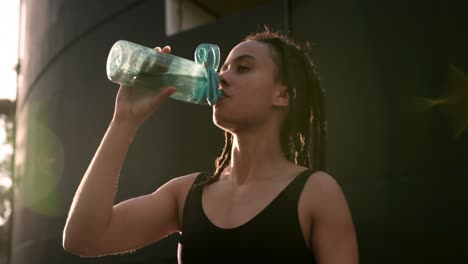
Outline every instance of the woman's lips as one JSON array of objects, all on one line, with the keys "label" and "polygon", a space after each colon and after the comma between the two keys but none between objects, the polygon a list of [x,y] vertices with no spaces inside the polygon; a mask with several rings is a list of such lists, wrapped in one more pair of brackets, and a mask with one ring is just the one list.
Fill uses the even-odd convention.
[{"label": "woman's lips", "polygon": [[221,88],[222,96],[223,97],[230,97],[229,94],[228,94],[223,90]]}]

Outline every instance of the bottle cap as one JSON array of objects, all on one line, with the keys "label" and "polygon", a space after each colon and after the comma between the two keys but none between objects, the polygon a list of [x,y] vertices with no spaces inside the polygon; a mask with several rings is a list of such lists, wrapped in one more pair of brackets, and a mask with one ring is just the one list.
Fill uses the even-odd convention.
[{"label": "bottle cap", "polygon": [[194,58],[195,62],[201,64],[205,65],[208,75],[208,80],[207,87],[205,91],[205,95],[207,102],[210,106],[214,105],[221,95],[222,94],[219,88],[219,78],[217,72],[216,72],[219,66],[220,60],[220,51],[219,46],[213,44],[203,43],[198,45],[195,51]]},{"label": "bottle cap", "polygon": [[220,50],[218,46],[214,44],[203,43],[198,45],[195,51],[194,58],[196,63],[202,64],[213,69],[215,71],[217,71],[220,61]]}]

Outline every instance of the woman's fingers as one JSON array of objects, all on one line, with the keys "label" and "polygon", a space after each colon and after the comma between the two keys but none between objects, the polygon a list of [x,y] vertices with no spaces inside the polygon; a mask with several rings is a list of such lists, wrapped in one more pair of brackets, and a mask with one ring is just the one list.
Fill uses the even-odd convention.
[{"label": "woman's fingers", "polygon": [[159,52],[170,53],[171,51],[171,47],[167,45],[162,48],[158,46],[153,49]]},{"label": "woman's fingers", "polygon": [[176,88],[171,86],[172,87],[167,87],[165,88],[155,97],[153,102],[152,103],[153,106],[152,107],[154,110],[158,108],[159,108],[160,105],[168,99],[170,95],[176,91]]},{"label": "woman's fingers", "polygon": [[168,97],[176,91],[176,87],[172,86],[170,86],[165,88],[161,91],[161,95],[160,96],[164,99],[168,98]]},{"label": "woman's fingers", "polygon": [[166,53],[170,53],[171,51],[171,47],[170,46],[166,46],[162,48],[162,52]]}]

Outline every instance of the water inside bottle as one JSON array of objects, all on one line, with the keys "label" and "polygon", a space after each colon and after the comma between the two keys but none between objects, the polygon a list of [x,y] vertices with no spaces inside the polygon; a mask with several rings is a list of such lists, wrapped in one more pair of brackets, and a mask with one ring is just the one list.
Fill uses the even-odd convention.
[{"label": "water inside bottle", "polygon": [[153,73],[140,72],[132,78],[129,85],[136,87],[149,88],[147,89],[158,90],[170,86],[176,86],[176,91],[171,96],[172,98],[188,102],[200,104],[207,104],[205,95],[204,94],[207,84],[207,79],[202,77],[196,77],[188,75]]}]

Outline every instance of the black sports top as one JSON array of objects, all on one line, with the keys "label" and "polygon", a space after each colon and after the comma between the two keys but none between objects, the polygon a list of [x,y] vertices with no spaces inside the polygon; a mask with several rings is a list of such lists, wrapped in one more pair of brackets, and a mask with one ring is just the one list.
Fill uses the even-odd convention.
[{"label": "black sports top", "polygon": [[[202,205],[202,186],[191,188],[187,196],[184,208],[183,217],[182,235],[180,237],[180,247],[179,257],[182,264],[203,263],[303,263],[311,264],[316,263],[311,250],[307,246],[303,236],[298,217],[298,203],[300,195],[308,177],[312,174],[313,170],[305,170],[297,176],[258,214],[246,223],[234,228],[225,229],[214,225],[205,214]],[[209,176],[203,173],[197,177],[194,184],[199,183]]]}]

